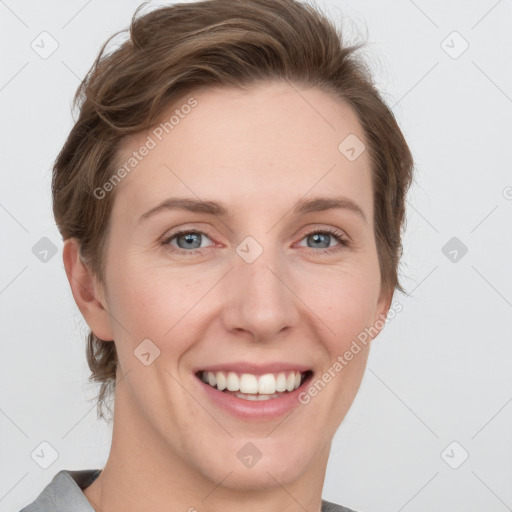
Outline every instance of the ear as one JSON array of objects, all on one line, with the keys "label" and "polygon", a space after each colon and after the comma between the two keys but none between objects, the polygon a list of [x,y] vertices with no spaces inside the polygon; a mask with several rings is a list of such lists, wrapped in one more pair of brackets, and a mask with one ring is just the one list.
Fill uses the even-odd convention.
[{"label": "ear", "polygon": [[63,255],[63,260],[66,273],[74,299],[82,315],[92,331],[99,339],[106,341],[113,341],[113,335],[103,287],[87,266],[80,256],[79,245],[77,239],[68,239],[64,242]]},{"label": "ear", "polygon": [[370,334],[373,340],[380,332],[384,326],[387,315],[390,308],[393,296],[393,290],[385,289],[381,287],[380,295],[378,300],[373,323],[371,333],[376,332],[375,334]]}]

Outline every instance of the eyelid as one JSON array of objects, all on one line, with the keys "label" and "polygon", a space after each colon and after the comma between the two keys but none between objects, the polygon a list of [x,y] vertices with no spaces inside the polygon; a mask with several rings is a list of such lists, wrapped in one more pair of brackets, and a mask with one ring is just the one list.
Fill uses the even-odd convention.
[{"label": "eyelid", "polygon": [[[200,229],[190,228],[182,228],[169,234],[165,234],[161,239],[160,243],[163,245],[170,245],[170,241],[176,238],[181,235],[188,234],[199,234],[204,236],[208,238],[213,241],[212,237],[210,237],[206,231]],[[178,252],[192,253],[196,251],[201,251],[208,248],[205,247],[197,249],[190,250],[182,249],[178,247],[173,248]]]},{"label": "eyelid", "polygon": [[[338,239],[339,244],[344,246],[348,246],[352,244],[350,237],[342,230],[333,226],[321,227],[316,226],[309,229],[304,233],[300,239],[301,242],[305,237],[318,233],[326,234],[330,235],[336,239]],[[323,249],[324,251],[330,249]]]},{"label": "eyelid", "polygon": [[[169,234],[165,234],[161,239],[160,244],[164,246],[171,247],[170,251],[175,253],[191,255],[204,252],[204,251],[215,247],[215,241],[206,231],[197,228],[185,227],[177,230]],[[307,237],[318,233],[323,234],[327,234],[334,238],[339,244],[325,248],[305,247],[314,253],[334,253],[352,246],[352,239],[342,230],[333,226],[311,226],[307,231],[303,232],[299,242],[303,240]],[[181,235],[193,233],[205,236],[214,242],[211,246],[188,250],[173,246],[169,243],[174,239]]]}]

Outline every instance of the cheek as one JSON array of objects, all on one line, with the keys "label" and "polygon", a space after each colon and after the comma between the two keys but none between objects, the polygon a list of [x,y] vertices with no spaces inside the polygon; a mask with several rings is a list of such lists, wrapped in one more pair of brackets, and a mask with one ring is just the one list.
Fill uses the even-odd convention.
[{"label": "cheek", "polygon": [[338,293],[338,304],[330,310],[330,316],[335,334],[329,338],[327,349],[329,354],[328,370],[336,375],[332,391],[338,390],[337,396],[332,396],[333,403],[338,402],[340,407],[339,411],[347,411],[359,388],[365,369],[371,342],[370,329],[373,324],[379,285],[378,281],[371,280],[362,275],[355,275],[350,281],[351,286],[348,286]]},{"label": "cheek", "polygon": [[[371,338],[368,332],[373,323],[378,291],[378,281],[370,279],[365,272],[346,272],[330,279],[317,279],[318,288],[309,294],[309,301],[319,318],[318,331],[324,333],[320,339],[325,356],[322,360],[321,369],[308,389],[306,399],[311,400],[316,415],[323,420],[325,425],[330,425],[333,434],[351,406],[361,383],[369,353]],[[325,411],[331,411],[324,417]]]},{"label": "cheek", "polygon": [[319,271],[301,280],[300,297],[309,308],[325,326],[326,338],[330,346],[330,351],[341,349],[361,332],[373,323],[380,285],[379,276],[371,266],[364,268],[346,268],[332,272]]},{"label": "cheek", "polygon": [[[112,326],[116,340],[123,350],[129,348],[133,349],[146,339],[153,341],[162,352],[179,354],[187,348],[188,340],[193,339],[194,326],[198,324],[189,320],[194,317],[194,308],[207,290],[206,284],[198,278],[191,278],[190,273],[166,272],[159,268],[151,268],[124,261],[117,271],[111,273],[109,300],[109,309],[112,314]],[[182,336],[184,328],[188,335]]]}]

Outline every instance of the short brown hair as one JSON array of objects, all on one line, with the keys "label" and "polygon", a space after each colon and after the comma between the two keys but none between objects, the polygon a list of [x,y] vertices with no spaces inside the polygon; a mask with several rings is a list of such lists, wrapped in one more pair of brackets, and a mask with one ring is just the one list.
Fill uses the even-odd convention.
[{"label": "short brown hair", "polygon": [[[402,251],[401,234],[405,211],[405,197],[413,176],[413,158],[392,112],[380,96],[367,65],[353,54],[365,44],[344,45],[340,29],[316,8],[295,0],[207,0],[161,7],[140,16],[141,4],[133,16],[127,41],[108,54],[106,47],[119,32],[106,41],[74,96],[74,107],[79,107],[79,116],[54,164],[52,187],[54,216],[63,239],[75,238],[79,241],[81,256],[103,283],[103,253],[115,191],[98,200],[93,192],[112,177],[117,165],[118,150],[123,137],[150,128],[174,100],[194,90],[210,86],[234,86],[243,89],[267,80],[285,80],[303,87],[317,87],[349,105],[357,115],[364,132],[372,169],[375,235],[383,289],[404,291],[399,281],[397,272]],[[98,397],[98,416],[104,418],[102,407],[105,399],[115,388],[117,353],[114,343],[104,341],[89,332],[86,354],[91,373],[90,380],[102,383]]]}]

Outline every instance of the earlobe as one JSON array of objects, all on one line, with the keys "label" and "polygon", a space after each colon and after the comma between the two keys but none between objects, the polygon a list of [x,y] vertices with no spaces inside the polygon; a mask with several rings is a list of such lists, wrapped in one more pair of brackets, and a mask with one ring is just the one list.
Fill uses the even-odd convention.
[{"label": "earlobe", "polygon": [[74,299],[82,315],[92,331],[99,338],[105,341],[112,341],[113,337],[108,310],[102,285],[100,284],[81,257],[79,250],[79,242],[75,239],[69,239],[64,241],[63,256],[63,262]]}]

